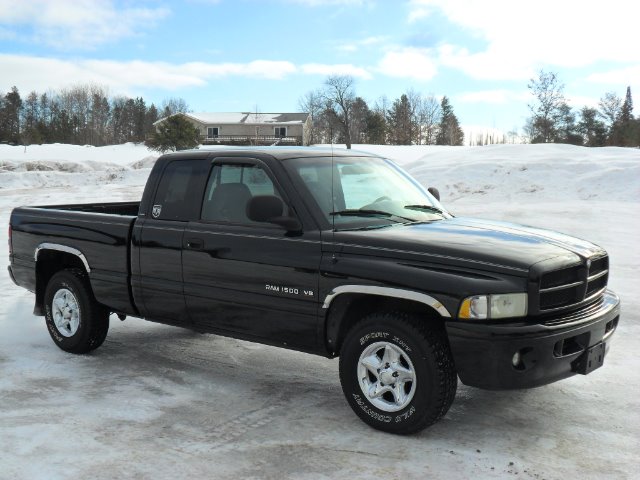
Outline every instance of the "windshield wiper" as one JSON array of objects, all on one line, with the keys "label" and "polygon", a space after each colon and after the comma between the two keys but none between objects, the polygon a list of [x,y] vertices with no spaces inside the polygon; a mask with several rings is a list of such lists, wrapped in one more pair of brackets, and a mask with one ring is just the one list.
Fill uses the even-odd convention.
[{"label": "windshield wiper", "polygon": [[431,213],[436,213],[444,216],[444,211],[436,207],[429,205],[407,205],[403,207],[406,209],[423,211]]},{"label": "windshield wiper", "polygon": [[330,215],[349,216],[381,216],[387,218],[392,217],[396,217],[401,219],[405,221],[412,222],[416,221],[416,220],[389,212],[379,210],[367,209],[345,209],[347,210],[335,211],[330,213]]}]

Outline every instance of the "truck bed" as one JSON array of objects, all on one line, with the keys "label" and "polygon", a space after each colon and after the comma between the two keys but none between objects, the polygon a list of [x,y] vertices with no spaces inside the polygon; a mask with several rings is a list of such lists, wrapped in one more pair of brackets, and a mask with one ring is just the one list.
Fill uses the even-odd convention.
[{"label": "truck bed", "polygon": [[42,260],[54,255],[65,248],[70,248],[80,253],[86,264],[92,288],[97,300],[109,306],[115,311],[134,314],[135,308],[131,297],[130,286],[131,265],[130,260],[130,244],[132,228],[138,213],[139,202],[121,202],[115,203],[80,204],[56,205],[17,208],[13,210],[10,223],[12,227],[13,265],[12,273],[17,283],[36,292],[36,258]]}]

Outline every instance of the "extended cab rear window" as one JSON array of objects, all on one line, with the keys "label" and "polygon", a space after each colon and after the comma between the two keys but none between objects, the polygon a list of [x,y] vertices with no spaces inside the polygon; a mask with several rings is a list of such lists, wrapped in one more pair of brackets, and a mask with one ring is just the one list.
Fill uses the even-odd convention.
[{"label": "extended cab rear window", "polygon": [[198,184],[201,180],[202,160],[177,160],[169,163],[165,168],[156,192],[152,209],[152,219],[187,221],[197,218],[198,213],[199,201],[194,194],[198,189]]}]

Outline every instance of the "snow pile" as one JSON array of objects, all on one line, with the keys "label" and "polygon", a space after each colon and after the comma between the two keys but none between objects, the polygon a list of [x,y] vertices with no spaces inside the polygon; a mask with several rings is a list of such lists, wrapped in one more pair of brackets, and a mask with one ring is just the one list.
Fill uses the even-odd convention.
[{"label": "snow pile", "polygon": [[370,152],[393,159],[407,170],[424,185],[438,187],[443,198],[450,202],[474,196],[482,196],[493,201],[518,201],[527,202],[576,199],[585,200],[597,199],[601,200],[640,201],[640,149],[633,149],[614,147],[600,148],[589,148],[566,145],[546,144],[542,145],[495,145],[480,147],[435,147],[427,146],[405,147],[354,145],[352,149]]},{"label": "snow pile", "polygon": [[122,145],[99,147],[57,144],[49,145],[14,146],[0,145],[0,189],[13,189],[74,186],[80,184],[88,184],[101,185],[113,183],[139,184],[145,182],[149,169],[158,157],[157,153],[148,150],[145,146],[130,143]]}]

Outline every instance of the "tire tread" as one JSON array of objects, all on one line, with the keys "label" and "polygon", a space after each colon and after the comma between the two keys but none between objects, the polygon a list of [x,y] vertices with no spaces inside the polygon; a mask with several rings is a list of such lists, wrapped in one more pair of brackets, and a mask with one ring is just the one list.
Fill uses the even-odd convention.
[{"label": "tire tread", "polygon": [[[392,325],[401,322],[415,333],[422,343],[427,346],[435,362],[439,378],[437,398],[433,408],[426,411],[423,417],[407,424],[401,429],[396,429],[391,433],[406,434],[412,434],[418,432],[440,420],[447,412],[454,401],[457,389],[457,375],[446,333],[442,324],[429,322],[414,315],[403,311],[391,311],[387,312],[379,312],[367,315],[353,325],[345,337],[348,338],[368,323],[379,325]],[[355,411],[361,418],[368,420],[357,410]],[[343,358],[341,354],[340,360],[342,364]],[[345,369],[341,368],[341,372]]]},{"label": "tire tread", "polygon": [[88,331],[84,334],[84,338],[74,346],[68,346],[64,347],[54,340],[57,345],[62,349],[70,353],[79,354],[84,354],[96,349],[102,345],[106,338],[109,327],[109,311],[97,302],[92,291],[87,274],[83,270],[74,268],[62,270],[51,277],[50,285],[57,281],[65,280],[69,281],[69,276],[78,283],[73,287],[80,291],[76,292],[83,298],[77,300],[84,303],[82,314],[84,322]]}]

